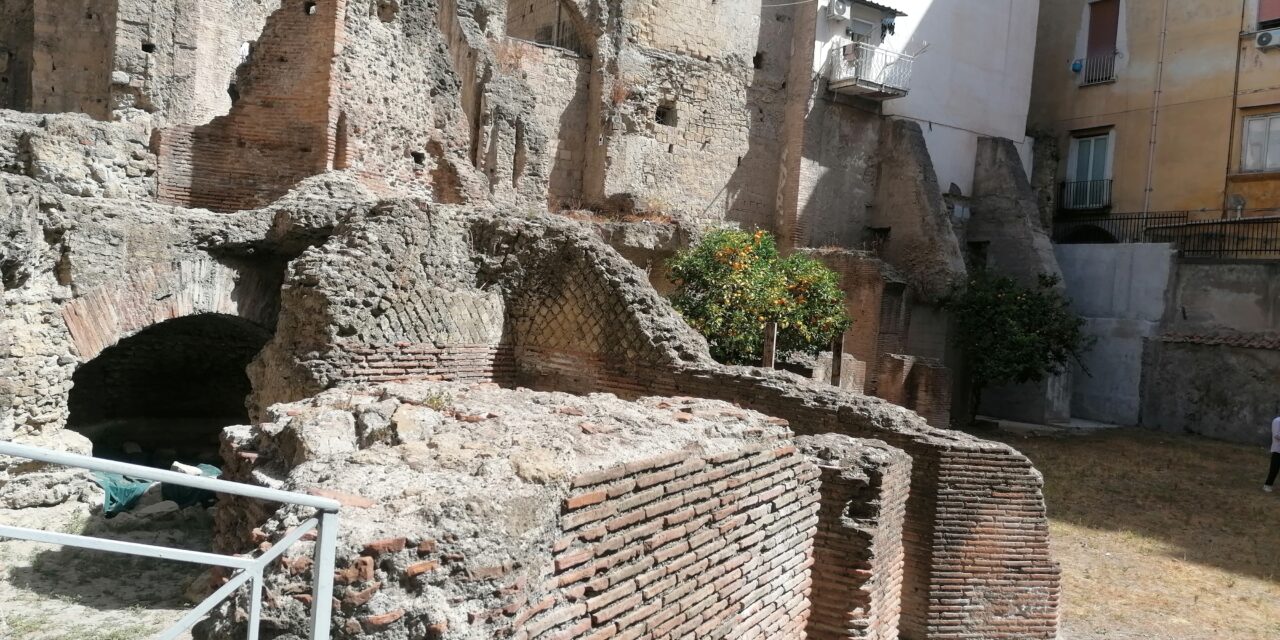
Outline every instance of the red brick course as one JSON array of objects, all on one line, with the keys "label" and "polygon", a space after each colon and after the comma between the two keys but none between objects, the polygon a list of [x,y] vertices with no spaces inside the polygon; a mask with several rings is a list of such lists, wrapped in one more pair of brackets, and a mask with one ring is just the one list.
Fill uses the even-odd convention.
[{"label": "red brick course", "polygon": [[813,538],[817,523],[817,469],[791,447],[778,443],[706,458],[671,455],[586,474],[575,479],[576,491],[565,500],[561,526],[566,535],[554,546],[553,574],[547,578],[548,597],[517,615],[515,639],[560,638],[803,638],[807,620]]}]

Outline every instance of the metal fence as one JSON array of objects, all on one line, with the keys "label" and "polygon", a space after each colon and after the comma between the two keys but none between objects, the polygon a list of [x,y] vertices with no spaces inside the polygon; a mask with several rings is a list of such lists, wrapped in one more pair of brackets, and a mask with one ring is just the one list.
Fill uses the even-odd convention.
[{"label": "metal fence", "polygon": [[1184,258],[1245,259],[1280,259],[1280,210],[1267,209],[1233,213],[1241,216],[1233,219],[1193,220],[1192,215],[1204,215],[1201,211],[1156,212],[1145,214],[1125,214],[1073,216],[1062,216],[1054,221],[1053,241],[1061,244],[1158,242],[1174,244]]},{"label": "metal fence", "polygon": [[314,529],[317,534],[313,570],[310,640],[329,638],[339,504],[335,500],[180,473],[0,441],[0,455],[16,457],[96,471],[121,474],[136,478],[273,502],[298,505],[316,509],[316,514],[292,529],[269,549],[256,558],[216,554],[86,536],[0,525],[0,538],[11,538],[168,560],[224,567],[237,571],[223,585],[169,628],[153,637],[159,640],[171,640],[189,629],[220,603],[248,583],[250,591],[247,639],[258,640],[264,569]]},{"label": "metal fence", "polygon": [[1146,236],[1148,242],[1167,242],[1175,244],[1183,258],[1231,259],[1280,259],[1280,216],[1190,222],[1181,225],[1148,229]]}]

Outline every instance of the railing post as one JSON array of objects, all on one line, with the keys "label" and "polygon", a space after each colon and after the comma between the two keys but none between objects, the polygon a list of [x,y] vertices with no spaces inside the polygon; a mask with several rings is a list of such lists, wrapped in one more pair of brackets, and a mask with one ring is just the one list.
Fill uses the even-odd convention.
[{"label": "railing post", "polygon": [[248,622],[247,640],[258,640],[260,623],[263,582],[262,578],[263,574],[261,568],[253,570],[253,577],[249,580],[250,594],[250,606]]},{"label": "railing post", "polygon": [[844,332],[840,332],[832,341],[832,360],[830,377],[830,381],[833,386],[840,387],[842,379],[843,367],[844,341]]},{"label": "railing post", "polygon": [[313,573],[314,584],[311,617],[311,640],[325,640],[329,637],[332,615],[331,608],[339,518],[337,512],[321,511],[316,515],[319,519]]},{"label": "railing post", "polygon": [[762,362],[761,366],[764,368],[775,368],[776,352],[777,326],[776,322],[770,322],[765,325],[764,332],[764,342],[762,352]]}]

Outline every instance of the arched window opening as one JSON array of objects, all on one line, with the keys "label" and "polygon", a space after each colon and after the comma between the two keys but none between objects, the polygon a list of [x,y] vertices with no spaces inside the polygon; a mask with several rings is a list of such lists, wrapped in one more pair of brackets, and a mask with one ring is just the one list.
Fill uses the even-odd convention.
[{"label": "arched window opening", "polygon": [[589,55],[577,8],[565,0],[509,0],[507,7],[506,35],[535,43],[563,48],[584,56]]}]

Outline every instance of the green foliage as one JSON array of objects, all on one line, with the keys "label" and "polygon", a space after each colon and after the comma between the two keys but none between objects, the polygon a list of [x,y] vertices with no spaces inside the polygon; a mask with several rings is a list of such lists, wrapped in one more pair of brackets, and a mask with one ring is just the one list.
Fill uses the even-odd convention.
[{"label": "green foliage", "polygon": [[1078,361],[1091,344],[1082,333],[1083,321],[1069,309],[1067,299],[1055,288],[1058,278],[1041,274],[1035,287],[1026,287],[1009,278],[981,271],[969,281],[967,286],[944,301],[944,306],[952,312],[957,328],[957,340],[968,361],[972,377],[975,411],[983,389],[990,385],[1033,382],[1063,371],[1070,360]]},{"label": "green foliage", "polygon": [[709,232],[698,245],[679,253],[669,262],[670,276],[677,288],[671,302],[688,323],[707,337],[713,357],[722,362],[733,364],[758,364],[762,356],[764,329],[767,323],[776,321],[778,328],[778,352],[799,351],[815,353],[825,348],[851,323],[844,309],[844,297],[836,274],[819,262],[801,254],[780,257],[773,237],[762,230],[753,234],[738,230],[722,229]]}]

